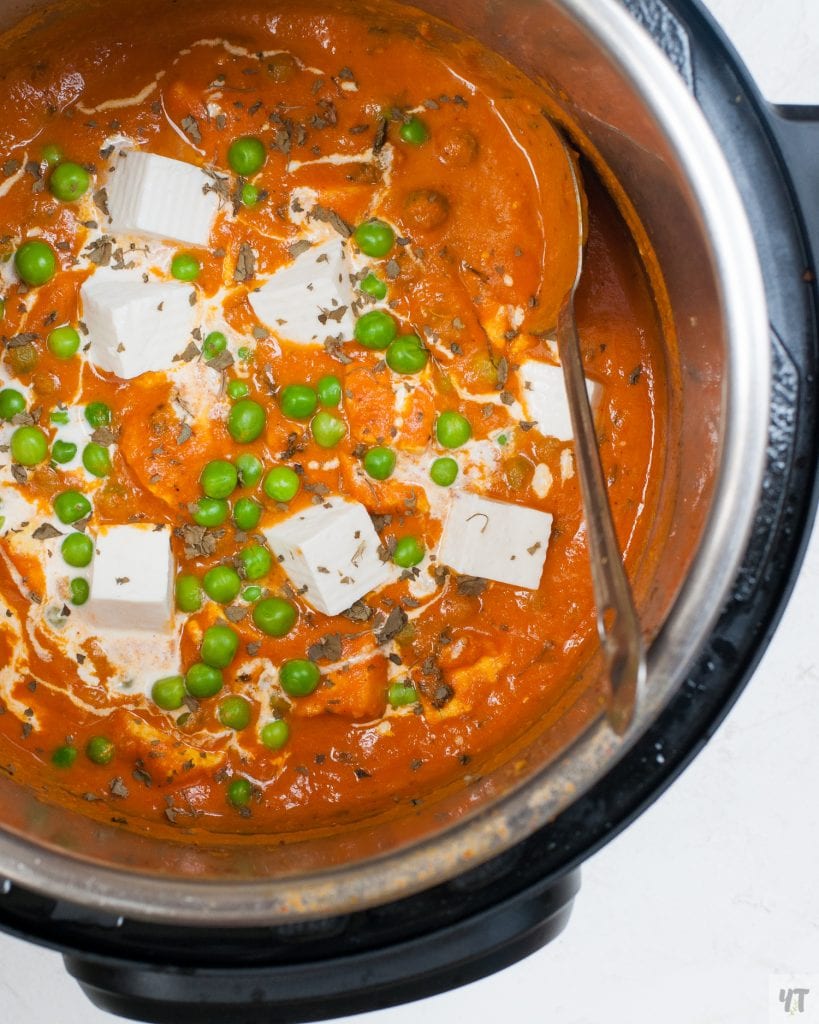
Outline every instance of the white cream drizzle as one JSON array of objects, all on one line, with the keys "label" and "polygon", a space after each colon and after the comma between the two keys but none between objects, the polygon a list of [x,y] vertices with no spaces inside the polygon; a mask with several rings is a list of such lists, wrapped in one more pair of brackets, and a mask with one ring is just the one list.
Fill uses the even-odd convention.
[{"label": "white cream drizzle", "polygon": [[[198,39],[190,47],[181,49],[170,66],[175,67],[181,57],[189,55],[194,47],[206,47],[217,48],[221,46],[227,52],[235,56],[249,57],[258,61],[287,52],[300,69],[321,76],[325,74],[322,70],[306,65],[288,51],[282,50],[274,50],[258,52],[252,52],[243,47],[230,43],[226,38]],[[140,104],[156,90],[159,83],[166,74],[166,70],[162,69],[138,92],[131,96],[106,100],[92,107],[76,102],[77,109],[85,115],[89,115],[111,109],[122,109]],[[33,141],[34,137],[27,142]]]},{"label": "white cream drizzle", "polygon": [[473,393],[464,388],[452,379],[453,387],[461,400],[483,405],[488,404],[502,407],[507,411],[511,419],[518,421],[526,419],[521,404],[516,400],[509,404],[503,403],[501,393],[496,391],[479,393]]},{"label": "white cream drizzle", "polygon": [[560,464],[561,478],[564,483],[575,475],[575,470],[573,453],[571,447],[566,447],[561,450],[560,457]]},{"label": "white cream drizzle", "polygon": [[374,156],[372,148],[361,152],[349,154],[343,153],[332,153],[304,161],[294,160],[289,160],[286,169],[288,173],[292,173],[303,167],[325,164],[340,166],[348,164],[363,163],[369,163],[374,161]]},{"label": "white cream drizzle", "polygon": [[[29,671],[29,664],[25,647],[18,642],[12,645],[12,661],[0,667],[0,695],[7,710],[23,721],[32,720],[23,713],[29,705],[14,698],[13,689]],[[18,614],[5,601],[0,594],[0,632],[10,633],[13,639],[22,636],[22,627]],[[3,554],[3,560],[8,564],[7,558]]]},{"label": "white cream drizzle", "polygon": [[163,78],[166,72],[162,70],[157,73],[154,79],[143,87],[139,92],[132,96],[107,100],[93,107],[88,107],[81,103],[76,104],[78,110],[87,115],[113,109],[121,109],[141,104],[146,99],[157,89],[159,81]]},{"label": "white cream drizzle", "polygon": [[11,190],[17,182],[21,180],[26,173],[26,164],[28,160],[28,154],[26,151],[21,159],[21,166],[16,172],[4,180],[0,186],[0,198],[6,196]]},{"label": "white cream drizzle", "polygon": [[179,137],[183,142],[199,154],[205,156],[205,150],[195,144],[189,135],[185,133],[183,129],[171,118],[166,108],[163,95],[161,99],[161,109],[166,121],[171,128]]},{"label": "white cream drizzle", "polygon": [[532,490],[538,498],[543,499],[547,496],[551,489],[553,482],[553,476],[548,466],[544,463],[537,463],[531,483]]}]

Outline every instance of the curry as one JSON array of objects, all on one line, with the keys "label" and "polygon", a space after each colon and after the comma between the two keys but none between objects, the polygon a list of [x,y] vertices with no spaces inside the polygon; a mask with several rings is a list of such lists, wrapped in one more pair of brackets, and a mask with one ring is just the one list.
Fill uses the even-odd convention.
[{"label": "curry", "polygon": [[[0,766],[50,801],[139,829],[281,836],[411,805],[443,785],[469,785],[481,763],[533,724],[585,665],[596,646],[593,600],[571,432],[553,330],[575,256],[573,187],[543,89],[475,42],[407,7],[282,2],[244,5],[78,4],[70,47],[44,21],[0,81],[2,352],[0,359]],[[640,259],[609,195],[587,174],[590,227],[576,311],[613,512],[628,566],[633,572],[649,544],[665,459],[668,389],[661,331]]]}]

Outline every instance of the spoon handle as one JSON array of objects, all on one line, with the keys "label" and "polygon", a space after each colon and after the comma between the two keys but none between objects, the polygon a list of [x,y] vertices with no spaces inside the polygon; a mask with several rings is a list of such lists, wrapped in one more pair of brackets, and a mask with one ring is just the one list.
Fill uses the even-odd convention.
[{"label": "spoon handle", "polygon": [[557,331],[558,349],[563,370],[575,440],[575,451],[588,539],[592,578],[597,611],[597,626],[608,670],[612,693],[608,711],[609,724],[621,736],[631,723],[645,677],[645,653],[640,627],[622,560],[611,512],[595,431],[593,415],[587,391],[575,320],[573,297],[569,295],[560,311]]}]

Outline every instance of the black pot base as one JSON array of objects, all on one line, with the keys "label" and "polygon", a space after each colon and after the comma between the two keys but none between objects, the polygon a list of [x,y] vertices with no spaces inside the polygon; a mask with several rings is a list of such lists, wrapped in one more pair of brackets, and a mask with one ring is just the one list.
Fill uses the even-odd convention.
[{"label": "black pot base", "polygon": [[382,1008],[423,998],[476,980],[524,958],[554,938],[566,927],[581,878],[577,869],[550,886],[540,886],[512,900],[454,924],[381,949],[352,956],[330,957],[298,964],[181,967],[148,963],[118,963],[104,957],[65,955],[65,965],[94,1005],[111,1013],[152,1024],[222,1024],[240,1019],[243,1024],[298,1024]]}]

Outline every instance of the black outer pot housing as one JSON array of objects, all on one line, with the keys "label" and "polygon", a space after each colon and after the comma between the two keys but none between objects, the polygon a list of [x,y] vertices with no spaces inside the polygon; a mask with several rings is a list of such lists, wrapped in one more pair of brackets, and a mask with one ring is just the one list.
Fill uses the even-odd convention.
[{"label": "black outer pot housing", "polygon": [[794,582],[813,519],[817,457],[816,371],[817,357],[817,294],[811,254],[819,252],[819,108],[773,109],[763,101],[722,34],[695,0],[623,0],[628,9],[653,35],[691,89],[720,140],[746,204],[763,269],[768,306],[774,381],[766,478],[751,540],[730,598],[707,645],[671,705],[622,762],[555,821],[507,853],[446,884],[401,901],[350,915],[290,926],[224,930],[163,926],[111,918],[10,887],[0,895],[0,929],[64,951],[66,966],[95,1004],[121,1016],[164,1024],[213,1024],[241,1019],[242,1024],[314,1021],[390,1006],[461,985],[509,965],[551,940],[566,924],[579,883],[579,865],[644,810],[704,746],[745,685],[769,641]]}]

